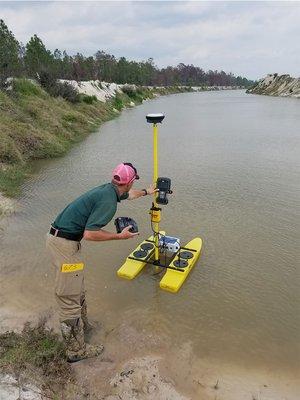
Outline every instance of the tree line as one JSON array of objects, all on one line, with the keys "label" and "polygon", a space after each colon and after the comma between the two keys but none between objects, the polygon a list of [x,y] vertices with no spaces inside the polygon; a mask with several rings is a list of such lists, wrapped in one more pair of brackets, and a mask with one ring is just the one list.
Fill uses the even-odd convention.
[{"label": "tree line", "polygon": [[97,51],[93,56],[86,57],[80,53],[70,56],[67,52],[57,49],[53,52],[47,49],[42,41],[37,35],[33,35],[26,45],[19,43],[4,21],[0,19],[0,85],[4,86],[8,77],[20,77],[35,78],[45,72],[57,79],[61,79],[81,81],[86,80],[98,80],[123,84],[127,83],[148,86],[174,86],[178,85],[189,86],[241,86],[246,87],[251,86],[254,82],[242,77],[220,71],[205,71],[199,67],[182,63],[176,66],[169,66],[159,69],[152,58],[141,62],[129,60],[124,57],[118,58],[101,50]]}]

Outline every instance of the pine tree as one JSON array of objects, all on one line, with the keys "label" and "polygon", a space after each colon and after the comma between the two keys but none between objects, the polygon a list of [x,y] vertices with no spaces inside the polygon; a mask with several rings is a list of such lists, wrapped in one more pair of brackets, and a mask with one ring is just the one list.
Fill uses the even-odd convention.
[{"label": "pine tree", "polygon": [[0,23],[0,88],[5,86],[8,77],[13,77],[20,73],[21,65],[19,55],[20,47],[18,42],[3,20],[1,18]]},{"label": "pine tree", "polygon": [[36,78],[39,73],[43,71],[54,72],[55,66],[54,58],[50,51],[46,49],[46,48],[41,39],[35,34],[26,45],[26,50],[24,58],[25,65],[27,72],[30,77]]}]

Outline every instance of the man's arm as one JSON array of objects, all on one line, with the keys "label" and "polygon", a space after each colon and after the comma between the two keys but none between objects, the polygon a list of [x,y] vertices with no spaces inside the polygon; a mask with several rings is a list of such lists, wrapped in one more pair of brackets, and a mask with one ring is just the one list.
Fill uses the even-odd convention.
[{"label": "man's arm", "polygon": [[106,231],[102,229],[93,231],[91,230],[85,230],[84,233],[83,237],[85,240],[96,241],[118,240],[122,240],[131,238],[139,234],[140,233],[133,233],[128,230],[132,227],[131,226],[127,226],[129,227],[124,228],[121,233],[113,233]]},{"label": "man's arm", "polygon": [[[129,200],[137,199],[138,198],[147,195],[151,195],[158,191],[158,189],[155,189],[155,188],[154,184],[151,184],[147,189],[138,190],[134,189],[130,189],[128,193],[129,194],[128,199]],[[145,191],[146,190],[146,193]]]}]

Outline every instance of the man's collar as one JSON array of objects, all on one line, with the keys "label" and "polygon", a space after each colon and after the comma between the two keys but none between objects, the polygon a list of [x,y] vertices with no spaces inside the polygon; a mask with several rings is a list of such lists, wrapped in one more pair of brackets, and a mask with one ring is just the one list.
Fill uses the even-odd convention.
[{"label": "man's collar", "polygon": [[118,203],[119,202],[121,201],[119,191],[117,185],[114,185],[112,182],[111,185],[114,189],[116,193]]}]

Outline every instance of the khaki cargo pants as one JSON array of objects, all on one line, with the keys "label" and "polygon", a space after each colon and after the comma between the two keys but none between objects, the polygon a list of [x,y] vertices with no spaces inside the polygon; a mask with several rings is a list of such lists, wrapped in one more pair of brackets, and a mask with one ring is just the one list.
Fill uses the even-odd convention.
[{"label": "khaki cargo pants", "polygon": [[81,243],[54,236],[48,233],[46,241],[46,248],[50,251],[52,263],[56,269],[55,284],[55,295],[59,308],[59,316],[61,322],[67,320],[80,318],[81,314],[81,309],[85,301],[84,282],[84,264],[81,255]]}]

